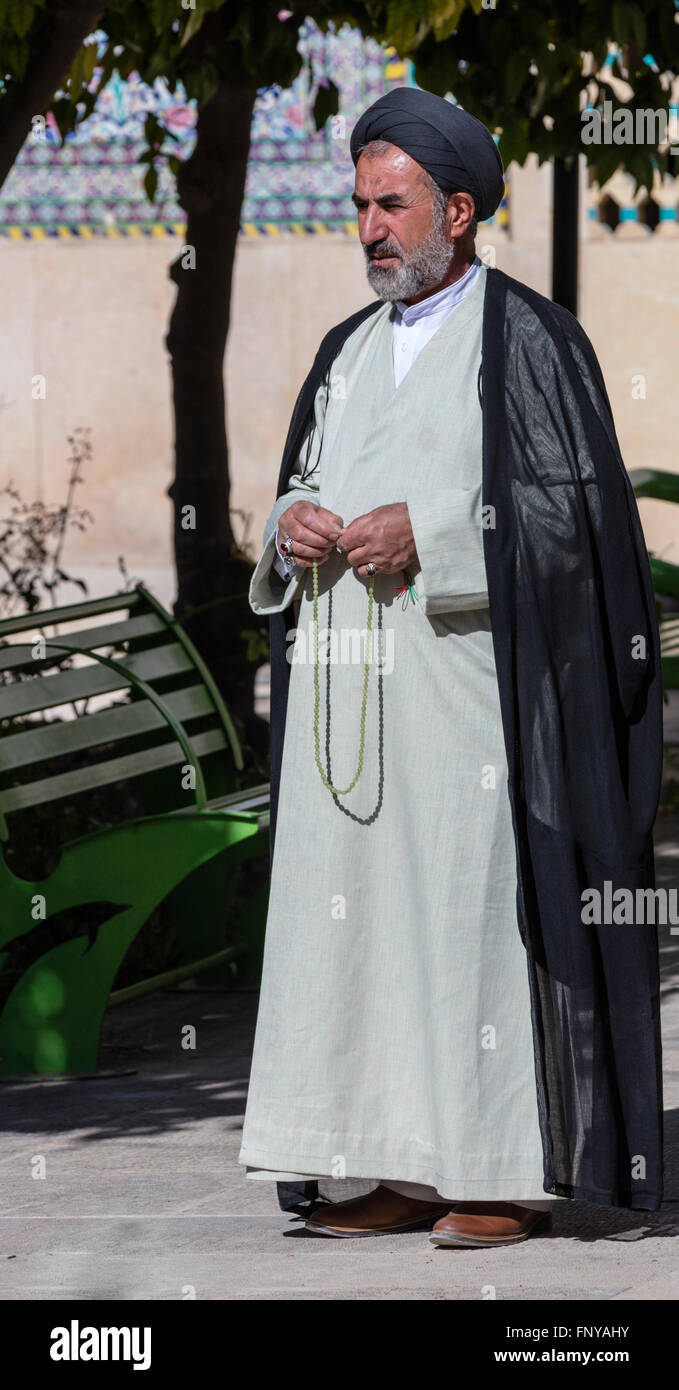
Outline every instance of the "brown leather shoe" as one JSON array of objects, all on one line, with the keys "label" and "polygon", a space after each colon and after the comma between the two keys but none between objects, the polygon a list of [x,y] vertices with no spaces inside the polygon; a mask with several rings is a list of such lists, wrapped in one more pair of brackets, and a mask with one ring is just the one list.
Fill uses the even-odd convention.
[{"label": "brown leather shoe", "polygon": [[546,1230],[551,1227],[551,1212],[529,1209],[518,1204],[501,1202],[491,1203],[457,1203],[455,1208],[435,1223],[429,1239],[434,1245],[442,1247],[447,1246],[459,1248],[504,1246],[524,1241],[539,1228]]},{"label": "brown leather shoe", "polygon": [[450,1211],[450,1202],[433,1203],[403,1196],[381,1185],[362,1197],[329,1204],[318,1209],[305,1222],[306,1229],[315,1234],[338,1237],[357,1237],[396,1233],[431,1227],[433,1221]]}]

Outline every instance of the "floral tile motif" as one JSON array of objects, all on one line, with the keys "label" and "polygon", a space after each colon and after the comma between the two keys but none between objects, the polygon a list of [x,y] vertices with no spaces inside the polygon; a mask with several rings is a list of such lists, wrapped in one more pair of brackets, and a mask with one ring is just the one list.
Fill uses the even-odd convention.
[{"label": "floral tile motif", "polygon": [[[351,197],[354,171],[347,144],[351,130],[362,109],[394,86],[415,85],[412,65],[347,24],[325,34],[309,19],[299,29],[300,72],[290,88],[273,87],[260,90],[253,114],[250,153],[241,218],[242,236],[337,231],[355,235],[355,215]],[[172,93],[160,79],[149,87],[134,73],[124,82],[116,74],[99,99],[93,115],[61,144],[54,117],[48,112],[44,133],[30,136],[0,194],[0,235],[12,237],[182,234],[184,219],[170,171],[161,163],[155,203],[149,204],[143,188],[144,166],[138,163],[145,144],[143,131],[146,114],[152,110],[177,139],[167,143],[180,158],[188,158],[195,144],[196,104],[180,89]],[[311,115],[317,91],[330,79],[340,92],[340,113],[317,132]],[[509,223],[506,197],[495,217],[500,226]],[[99,31],[92,37],[103,53],[107,37]],[[95,69],[93,84],[97,84],[100,70]]]}]

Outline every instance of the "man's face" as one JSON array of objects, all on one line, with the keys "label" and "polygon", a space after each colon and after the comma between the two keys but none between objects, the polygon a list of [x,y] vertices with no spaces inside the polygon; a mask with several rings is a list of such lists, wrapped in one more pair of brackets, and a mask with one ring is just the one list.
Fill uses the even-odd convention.
[{"label": "man's face", "polygon": [[366,256],[368,281],[375,293],[384,300],[409,299],[437,285],[446,273],[454,253],[454,247],[445,234],[445,211],[436,207],[432,193],[424,179],[422,167],[408,154],[394,145],[388,151],[375,155],[363,152],[357,161],[355,187],[352,199],[357,209],[359,234]]}]

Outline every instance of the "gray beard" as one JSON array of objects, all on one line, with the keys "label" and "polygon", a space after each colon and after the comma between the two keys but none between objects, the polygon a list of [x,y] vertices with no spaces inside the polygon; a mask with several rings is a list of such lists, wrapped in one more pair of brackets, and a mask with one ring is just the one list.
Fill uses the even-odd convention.
[{"label": "gray beard", "polygon": [[366,253],[367,278],[372,289],[379,298],[385,301],[407,300],[427,289],[436,286],[447,272],[454,254],[454,247],[444,236],[445,213],[440,217],[433,219],[429,232],[414,250],[406,254],[396,245],[391,245],[387,242],[375,248],[399,257],[401,263],[395,270],[371,266]]}]

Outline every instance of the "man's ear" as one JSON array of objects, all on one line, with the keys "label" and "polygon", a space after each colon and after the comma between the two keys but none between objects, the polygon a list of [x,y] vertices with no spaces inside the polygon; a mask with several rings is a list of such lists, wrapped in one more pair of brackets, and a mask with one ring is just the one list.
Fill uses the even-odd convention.
[{"label": "man's ear", "polygon": [[471,195],[463,192],[451,192],[448,197],[448,201],[446,209],[446,225],[447,233],[452,241],[467,233],[462,233],[457,229],[453,235],[452,229],[452,225],[460,211],[462,206],[468,206],[470,211],[469,226],[472,222],[474,217],[474,202]]}]

